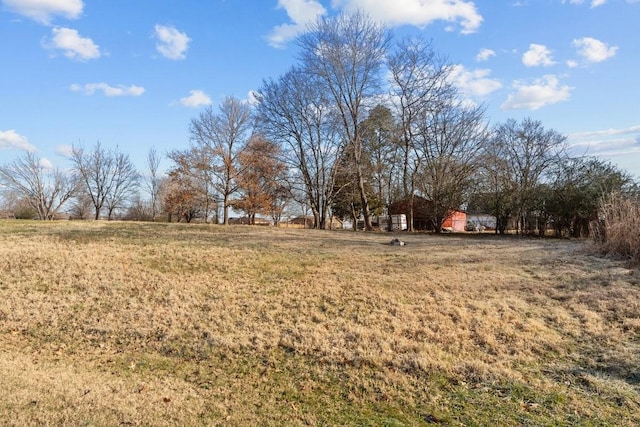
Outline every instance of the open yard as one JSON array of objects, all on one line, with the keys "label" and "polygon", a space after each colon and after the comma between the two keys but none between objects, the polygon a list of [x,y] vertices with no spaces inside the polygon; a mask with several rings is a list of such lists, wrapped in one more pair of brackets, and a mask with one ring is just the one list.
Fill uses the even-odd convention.
[{"label": "open yard", "polygon": [[487,235],[399,235],[408,246],[389,246],[392,234],[146,223],[0,221],[0,421],[1,425],[102,426],[131,425],[175,426],[324,425],[418,426],[425,425],[589,425],[635,426],[640,424],[640,272],[590,254],[584,242],[503,238]]}]

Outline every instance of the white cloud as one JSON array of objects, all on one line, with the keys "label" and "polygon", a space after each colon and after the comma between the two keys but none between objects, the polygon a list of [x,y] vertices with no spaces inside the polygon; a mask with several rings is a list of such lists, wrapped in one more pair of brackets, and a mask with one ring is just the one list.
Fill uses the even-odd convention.
[{"label": "white cloud", "polygon": [[250,90],[247,95],[247,101],[249,105],[253,106],[257,106],[259,103],[259,99],[257,95],[257,92],[253,90]]},{"label": "white cloud", "polygon": [[289,41],[293,39],[305,30],[306,26],[314,22],[318,17],[326,15],[327,11],[317,0],[279,0],[277,8],[285,10],[291,22],[286,24],[279,25],[275,27],[267,38],[269,43],[273,47],[282,47]]},{"label": "white cloud", "polygon": [[[412,25],[420,27],[426,26],[436,21],[443,21],[454,24],[459,25],[463,34],[467,34],[476,32],[483,20],[474,3],[467,0],[332,0],[331,4],[333,8],[348,12],[363,11],[373,19],[393,26]],[[281,47],[288,42],[303,32],[308,24],[313,22],[319,17],[327,14],[326,10],[318,0],[278,0],[278,9],[285,9],[292,22],[276,26],[268,37],[269,44],[274,47]],[[453,30],[453,26],[448,26],[446,30]]]},{"label": "white cloud", "polygon": [[36,152],[36,147],[29,143],[27,138],[19,134],[14,130],[10,130],[4,131],[0,130],[0,150],[4,150],[15,149],[24,150],[30,152]]},{"label": "white cloud", "polygon": [[53,50],[59,50],[63,51],[64,56],[70,59],[76,59],[82,61],[99,58],[101,54],[99,47],[89,38],[85,38],[80,36],[77,30],[62,27],[52,28],[52,38],[43,42],[43,47]]},{"label": "white cloud", "polygon": [[[590,8],[593,8],[606,4],[608,0],[592,0],[590,4],[591,4]],[[576,5],[580,5],[584,3],[584,0],[569,0],[568,3]],[[568,2],[565,0],[563,0],[563,4],[564,3]]]},{"label": "white cloud", "polygon": [[463,94],[469,97],[483,97],[503,87],[499,80],[495,79],[489,78],[491,71],[487,69],[477,69],[472,71],[466,70],[464,66],[460,65],[456,65],[451,68],[451,73],[449,77],[453,84],[461,90]]},{"label": "white cloud", "polygon": [[80,92],[86,95],[92,95],[97,91],[102,91],[104,95],[109,97],[120,96],[139,96],[143,94],[145,90],[143,87],[133,85],[129,86],[121,85],[114,86],[101,82],[99,83],[89,83],[84,85],[74,84],[70,85],[70,89],[75,92]]},{"label": "white cloud", "polygon": [[550,66],[555,63],[552,58],[551,52],[546,46],[538,44],[533,43],[529,45],[529,50],[523,54],[522,60],[523,64],[528,67],[543,66]]},{"label": "white cloud", "polygon": [[491,57],[496,56],[496,52],[493,50],[485,48],[482,48],[476,57],[476,61],[481,62],[486,61],[491,58]]},{"label": "white cloud", "polygon": [[212,100],[206,93],[201,90],[191,90],[189,97],[184,97],[180,99],[180,104],[186,107],[193,108],[197,108],[203,106],[207,106],[212,104]]},{"label": "white cloud", "polygon": [[156,25],[155,28],[155,36],[158,40],[156,47],[157,51],[165,57],[174,60],[181,60],[186,58],[186,50],[187,52],[191,39],[186,35],[188,34],[179,31],[175,28],[170,26]]},{"label": "white cloud", "polygon": [[63,144],[62,145],[58,145],[55,150],[56,154],[57,154],[66,158],[70,158],[72,155],[73,148],[71,145]]},{"label": "white cloud", "polygon": [[326,13],[326,9],[317,1],[313,0],[279,0],[277,9],[284,8],[293,23],[309,23],[315,21],[319,15],[323,15]]},{"label": "white cloud", "polygon": [[536,110],[542,107],[564,101],[569,99],[572,88],[566,85],[561,86],[557,77],[553,75],[546,75],[541,78],[536,80],[531,84],[526,84],[516,80],[513,85],[516,90],[516,92],[508,96],[508,99],[501,106],[501,110],[525,109],[532,110]]},{"label": "white cloud", "polygon": [[38,163],[41,168],[48,170],[52,170],[54,167],[51,161],[46,158],[41,158]]},{"label": "white cloud", "polygon": [[573,60],[567,60],[566,63],[569,68],[575,68],[579,66],[579,63],[577,61]]},{"label": "white cloud", "polygon": [[610,46],[603,42],[594,38],[589,37],[585,37],[580,39],[574,39],[573,46],[578,49],[578,54],[582,56],[587,61],[593,63],[601,62],[612,57],[616,54],[618,47]]},{"label": "white cloud", "polygon": [[390,25],[411,25],[423,27],[437,21],[443,21],[457,24],[461,26],[461,33],[468,34],[476,32],[480,26],[483,20],[473,1],[461,0],[333,0],[332,5],[341,6],[348,11],[362,10],[368,14],[374,19],[384,22]]},{"label": "white cloud", "polygon": [[2,4],[10,10],[14,12],[27,17],[43,24],[49,25],[54,16],[61,16],[65,18],[72,19],[78,18],[82,12],[84,5],[82,0],[2,0]]}]

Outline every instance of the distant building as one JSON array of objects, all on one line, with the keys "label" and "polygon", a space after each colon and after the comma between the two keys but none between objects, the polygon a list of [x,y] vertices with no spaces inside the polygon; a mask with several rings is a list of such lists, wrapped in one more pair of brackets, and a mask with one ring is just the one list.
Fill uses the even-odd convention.
[{"label": "distant building", "polygon": [[[433,213],[433,203],[429,200],[423,197],[417,196],[413,196],[413,226],[414,230],[429,231],[434,231],[434,225],[432,221]],[[464,232],[467,224],[467,217],[466,212],[459,210],[451,210],[448,216],[444,221],[441,228],[445,231],[460,232]],[[391,216],[405,214],[408,222],[410,214],[411,199],[408,197],[394,202],[390,204],[388,211]]]},{"label": "distant building", "polygon": [[[283,226],[292,226],[298,228],[313,228],[314,224],[314,216],[299,216],[290,219],[287,223],[287,225],[280,225]],[[328,220],[327,228],[334,229],[343,229],[343,221],[336,217],[330,219],[330,223]]]},{"label": "distant building", "polygon": [[487,214],[481,213],[473,213],[467,212],[467,223],[469,229],[474,228],[468,231],[474,231],[495,230],[496,226],[496,220],[495,216]]},{"label": "distant building", "polygon": [[[229,224],[232,225],[250,225],[251,221],[249,217],[245,216],[238,218],[229,218]],[[254,224],[252,225],[270,226],[272,224],[270,220],[264,218],[256,217],[254,220]]]},{"label": "distant building", "polygon": [[449,215],[444,221],[442,225],[442,229],[447,231],[454,232],[462,232],[466,231],[467,220],[467,216],[466,212],[459,210],[451,210]]}]

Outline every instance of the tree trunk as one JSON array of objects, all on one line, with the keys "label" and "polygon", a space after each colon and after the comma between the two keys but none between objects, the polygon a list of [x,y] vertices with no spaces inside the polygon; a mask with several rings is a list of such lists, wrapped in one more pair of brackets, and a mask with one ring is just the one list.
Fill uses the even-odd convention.
[{"label": "tree trunk", "polygon": [[229,208],[228,195],[226,194],[224,195],[223,206],[223,224],[228,226],[229,222]]},{"label": "tree trunk", "polygon": [[361,168],[359,163],[356,168],[357,172],[358,186],[362,207],[363,214],[364,218],[364,227],[365,231],[372,231],[373,229],[369,207],[368,200],[364,183],[364,179]]},{"label": "tree trunk", "polygon": [[353,204],[352,202],[351,207],[351,216],[353,223],[353,230],[354,232],[358,230],[357,224],[358,222],[357,213]]},{"label": "tree trunk", "polygon": [[407,229],[410,233],[414,231],[414,198],[413,193],[409,198],[409,205],[408,207],[409,209],[407,213]]}]

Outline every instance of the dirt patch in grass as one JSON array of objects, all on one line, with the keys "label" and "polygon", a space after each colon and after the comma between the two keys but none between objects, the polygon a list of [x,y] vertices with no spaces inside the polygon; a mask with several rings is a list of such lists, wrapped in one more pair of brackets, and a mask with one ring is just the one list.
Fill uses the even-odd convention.
[{"label": "dirt patch in grass", "polygon": [[0,220],[0,385],[11,397],[0,402],[0,418],[18,425],[423,425],[549,424],[636,425],[640,422],[640,291],[637,272],[613,261],[591,257],[580,242],[475,236],[398,235],[407,246],[390,246],[391,234],[338,232],[201,225],[82,222],[43,223]]}]

